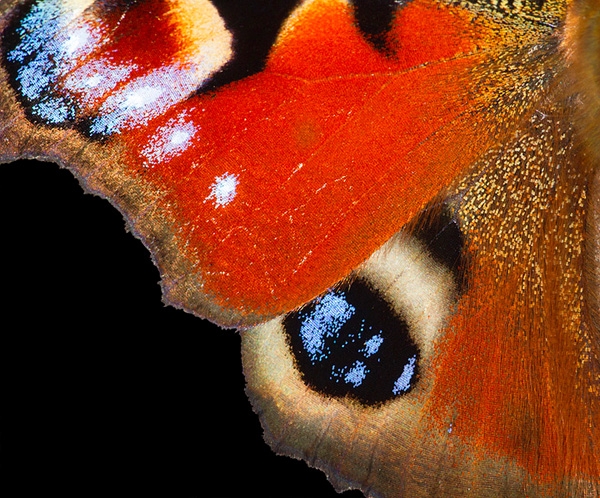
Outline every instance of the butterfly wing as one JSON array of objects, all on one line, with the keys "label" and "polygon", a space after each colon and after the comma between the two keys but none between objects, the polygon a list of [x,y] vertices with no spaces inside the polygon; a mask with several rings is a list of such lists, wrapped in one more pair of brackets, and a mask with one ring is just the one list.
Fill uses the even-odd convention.
[{"label": "butterfly wing", "polygon": [[[207,1],[198,16],[195,2],[150,2],[130,7],[80,4],[78,11],[58,0],[40,3],[13,16],[4,42],[8,79],[22,103],[8,103],[12,133],[17,133],[6,156],[41,154],[74,165],[73,154],[83,166],[73,166],[89,188],[111,199],[127,216],[133,229],[150,248],[161,270],[166,300],[223,324],[246,325],[294,309],[339,281],[410,220],[424,205],[506,131],[506,126],[492,115],[491,106],[499,90],[489,92],[491,82],[471,74],[507,43],[518,44],[519,32],[504,30],[464,9],[450,10],[425,1],[408,4],[389,30],[389,52],[375,49],[355,27],[352,7],[344,2],[309,2],[298,8],[287,20],[262,72],[213,91],[202,89],[232,60],[233,40],[217,10]],[[24,118],[47,125],[42,131],[32,129]],[[518,87],[520,81],[506,81],[502,88]],[[171,28],[183,41],[174,44]],[[185,22],[198,18],[192,27]],[[490,119],[495,125],[481,126]]]},{"label": "butterfly wing", "polygon": [[[417,366],[406,394],[393,397],[391,386],[384,404],[364,398],[359,388],[371,381],[381,386],[390,368],[400,380],[411,364],[403,354],[406,346],[396,351],[396,361],[387,365],[382,351],[375,364],[360,356],[336,357],[334,366],[347,368],[337,375],[334,367],[327,372],[325,381],[311,375],[317,364],[325,364],[327,358],[302,365],[303,347],[289,348],[286,344],[296,331],[287,321],[275,321],[244,335],[245,367],[251,394],[272,446],[279,451],[307,459],[330,474],[337,487],[357,486],[376,496],[427,496],[442,492],[446,496],[463,496],[467,489],[479,496],[583,496],[597,493],[598,383],[597,329],[584,319],[588,304],[581,286],[585,229],[583,213],[588,175],[580,171],[580,152],[572,149],[572,134],[560,124],[571,122],[560,108],[534,119],[500,150],[490,150],[473,176],[468,176],[453,195],[461,200],[456,214],[468,256],[466,289],[458,293],[456,309],[441,291],[457,292],[443,277],[421,298],[414,289],[414,269],[424,257],[409,250],[411,243],[400,239],[377,253],[357,276],[392,302],[397,315],[407,318],[406,334],[418,344]],[[377,336],[384,344],[394,338],[378,325],[373,332],[346,338],[336,325],[337,314],[323,315],[311,309],[297,320],[306,351],[315,345],[312,322],[325,321],[318,344],[325,356],[336,354],[334,342],[368,342]],[[435,259],[426,260],[418,276],[419,288],[426,287]],[[344,396],[330,396],[327,381],[333,380],[345,386]],[[432,332],[428,327],[437,320],[448,323]],[[551,160],[547,150],[564,150]],[[510,194],[512,202],[506,203],[499,191]],[[357,366],[367,365],[360,372],[360,382],[356,381]],[[557,147],[558,136],[566,140],[565,147]],[[532,141],[545,143],[545,147],[532,146]],[[516,161],[524,166],[515,174]],[[558,173],[551,161],[564,169]]]},{"label": "butterfly wing", "polygon": [[[37,155],[62,162],[74,171],[89,189],[111,199],[150,249],[162,272],[164,295],[172,303],[226,325],[249,325],[298,308],[340,281],[379,295],[402,324],[363,337],[358,354],[378,360],[379,347],[403,330],[402,362],[392,348],[392,385],[383,399],[353,390],[332,393],[299,372],[285,335],[293,328],[313,334],[307,349],[309,360],[357,309],[342,286],[286,319],[276,319],[244,334],[244,359],[251,397],[274,448],[324,467],[338,487],[354,486],[374,495],[462,494],[469,488],[479,495],[594,494],[598,481],[598,332],[593,320],[597,265],[591,264],[595,238],[586,238],[598,225],[588,215],[588,199],[598,202],[590,184],[594,174],[593,151],[578,122],[594,121],[593,112],[582,111],[579,95],[593,93],[577,86],[570,51],[583,52],[565,34],[566,5],[556,2],[503,5],[414,1],[392,9],[388,24],[374,34],[361,24],[361,2],[314,0],[291,10],[261,72],[240,79],[236,71],[236,42],[218,8],[208,2],[74,3],[47,0],[15,8],[5,3],[2,97],[4,160]],[[334,384],[358,386],[372,369],[355,362],[332,366]],[[455,260],[445,262],[439,232],[455,226],[450,252]],[[40,25],[52,26],[50,43],[41,33]],[[367,263],[348,282],[349,273],[368,258]]]}]

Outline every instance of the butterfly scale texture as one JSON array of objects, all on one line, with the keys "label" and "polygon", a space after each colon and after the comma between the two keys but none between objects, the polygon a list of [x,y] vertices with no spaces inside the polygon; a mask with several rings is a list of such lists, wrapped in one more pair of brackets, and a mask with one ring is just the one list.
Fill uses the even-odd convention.
[{"label": "butterfly scale texture", "polygon": [[[210,92],[200,89],[233,56],[227,28],[209,2],[150,2],[110,8],[89,2],[1,2],[4,64],[0,72],[0,155],[3,162],[31,156],[56,161],[73,171],[87,190],[103,195],[124,214],[133,232],[143,240],[161,271],[164,300],[221,324],[242,328],[244,367],[250,398],[262,421],[267,442],[278,452],[303,459],[324,470],[338,489],[357,488],[370,496],[597,496],[600,491],[600,336],[598,320],[599,217],[597,49],[600,9],[598,2],[457,2],[414,0],[399,7],[387,34],[386,50],[377,50],[356,27],[352,6],[340,0],[316,0],[300,4],[286,20],[262,71]],[[278,316],[302,306],[331,287],[371,271],[364,261],[388,240],[392,249],[423,228],[412,220],[425,209],[434,217],[443,209],[450,210],[465,240],[464,290],[455,287],[440,332],[424,346],[418,385],[409,393],[382,404],[365,406],[351,397],[333,398],[314,392],[297,373]],[[91,46],[40,43],[34,24],[27,39],[23,26],[32,5],[55,5],[58,21],[57,40],[80,22],[108,41]],[[97,60],[117,79],[98,94],[73,82],[94,77]],[[143,107],[128,89],[147,92],[162,77],[170,88],[155,98],[158,110]]]}]

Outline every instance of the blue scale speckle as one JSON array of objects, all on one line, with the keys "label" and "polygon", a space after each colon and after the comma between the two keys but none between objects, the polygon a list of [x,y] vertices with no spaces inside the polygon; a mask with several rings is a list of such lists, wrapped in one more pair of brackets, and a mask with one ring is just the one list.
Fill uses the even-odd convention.
[{"label": "blue scale speckle", "polygon": [[338,397],[349,396],[367,404],[378,404],[408,392],[412,389],[418,376],[418,350],[409,333],[406,323],[394,313],[382,297],[361,281],[356,281],[345,288],[334,290],[316,299],[300,311],[287,316],[284,323],[296,361],[305,382],[317,392]]}]

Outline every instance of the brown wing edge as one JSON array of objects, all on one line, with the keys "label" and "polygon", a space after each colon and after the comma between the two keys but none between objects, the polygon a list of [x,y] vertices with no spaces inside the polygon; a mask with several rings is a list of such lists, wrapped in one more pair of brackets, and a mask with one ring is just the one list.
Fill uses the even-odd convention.
[{"label": "brown wing edge", "polygon": [[[177,237],[176,223],[168,207],[160,206],[159,200],[168,187],[161,191],[126,171],[119,148],[109,142],[105,143],[91,141],[75,130],[36,126],[27,119],[9,82],[6,70],[0,66],[0,163],[6,163],[22,159],[35,159],[53,162],[70,171],[78,180],[85,192],[99,196],[112,204],[122,215],[129,231],[145,245],[161,275],[161,286],[164,303],[209,320],[225,328],[236,328],[250,326],[269,318],[225,308],[216,303],[215,298],[204,293],[202,278],[193,261],[183,257],[178,245],[182,243]],[[9,0],[0,7],[0,37],[6,28],[12,11],[18,5],[19,1]]]}]

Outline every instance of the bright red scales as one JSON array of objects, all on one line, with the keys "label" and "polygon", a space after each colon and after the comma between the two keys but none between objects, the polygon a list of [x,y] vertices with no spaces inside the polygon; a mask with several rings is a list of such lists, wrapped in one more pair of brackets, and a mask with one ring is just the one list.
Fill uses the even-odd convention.
[{"label": "bright red scales", "polygon": [[[384,47],[377,48],[358,24],[358,1],[314,0],[302,3],[285,22],[262,72],[211,89],[212,76],[225,74],[235,58],[235,39],[213,3],[203,0],[96,3],[85,0],[39,0],[7,14],[17,1],[2,6],[3,64],[0,74],[0,160],[40,156],[66,163],[90,189],[114,201],[157,259],[167,301],[223,325],[243,328],[244,366],[249,392],[273,446],[328,470],[340,487],[352,485],[379,496],[451,496],[597,496],[599,488],[600,408],[600,227],[598,41],[600,10],[598,0],[478,1],[413,0],[398,6]],[[362,276],[365,289],[379,292],[405,325],[394,325],[393,333],[405,327],[419,351],[408,359],[407,372],[421,371],[416,385],[379,406],[364,406],[349,397],[322,396],[299,379],[284,336],[282,320],[267,320],[297,309],[350,276],[390,238],[386,250],[402,261],[377,261]],[[436,262],[434,251],[414,241],[443,213],[459,236],[460,269]],[[339,306],[331,311],[319,300],[312,310],[311,351],[318,357],[344,317],[357,311],[341,294],[328,297]],[[358,353],[371,357],[386,338],[375,333]],[[363,369],[334,371],[357,383]],[[392,237],[408,225],[406,239]],[[428,218],[414,220],[429,205]],[[433,331],[422,325],[440,320]]]},{"label": "bright red scales", "polygon": [[[312,3],[287,27],[273,51],[265,71],[222,90],[217,94],[193,97],[141,129],[120,136],[128,150],[132,172],[166,190],[163,202],[171,206],[179,225],[178,244],[202,276],[207,294],[223,308],[270,317],[300,306],[347,275],[396,232],[476,157],[477,152],[494,138],[470,115],[477,101],[470,72],[490,54],[483,50],[502,41],[468,12],[452,10],[417,1],[404,8],[391,34],[392,45],[404,48],[391,58],[373,50],[355,28],[350,8],[339,1]],[[153,168],[144,169],[142,153],[148,136],[184,111],[199,131],[192,146],[180,155]],[[234,174],[238,182],[236,199],[223,208],[206,201],[216,177]]]}]

